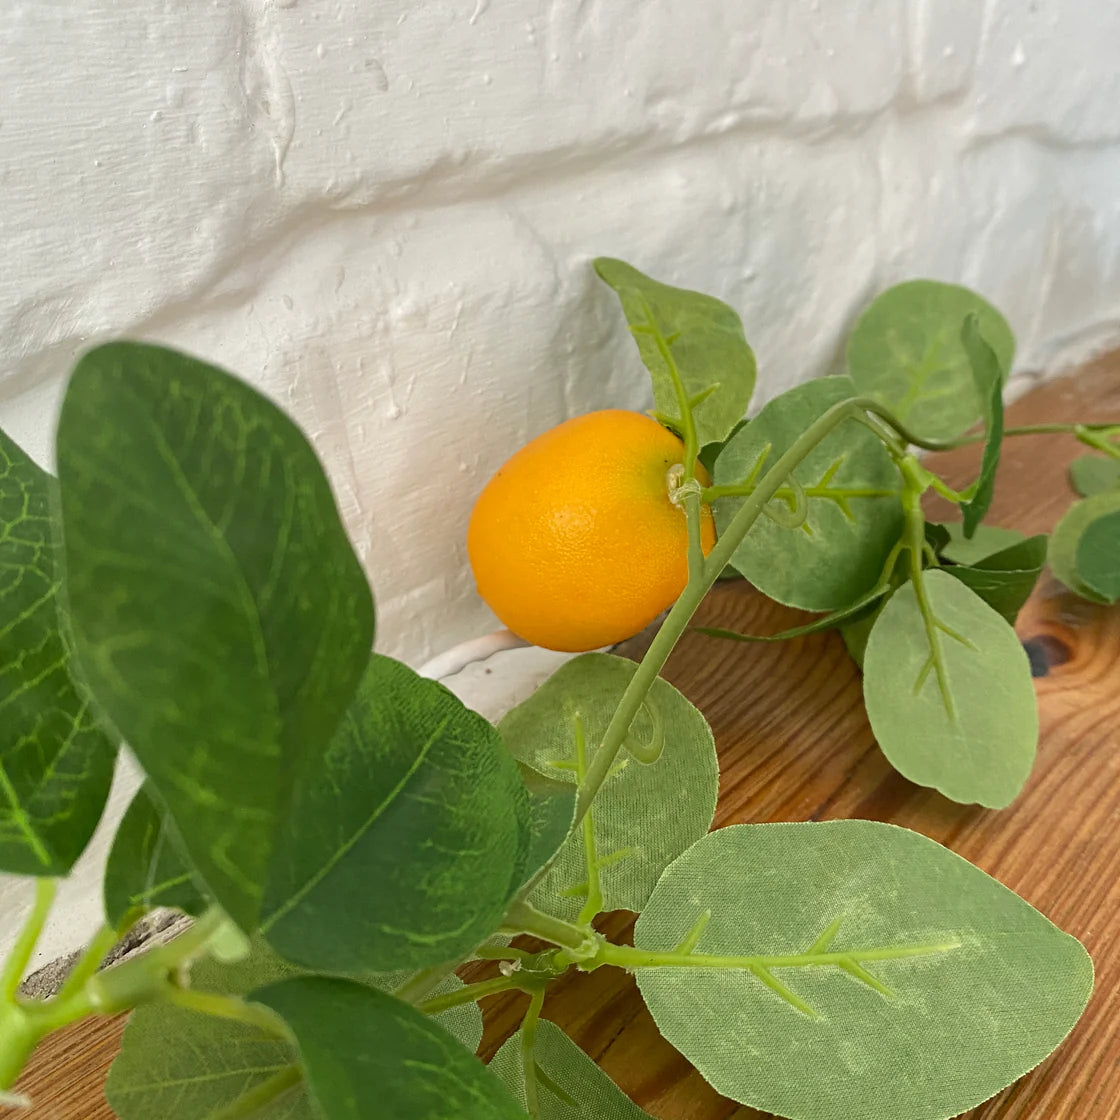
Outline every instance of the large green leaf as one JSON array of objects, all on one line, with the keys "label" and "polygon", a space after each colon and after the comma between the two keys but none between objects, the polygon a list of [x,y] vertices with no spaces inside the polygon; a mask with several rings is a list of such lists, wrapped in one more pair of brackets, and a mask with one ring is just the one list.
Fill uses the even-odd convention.
[{"label": "large green leaf", "polygon": [[900,773],[916,783],[935,788],[953,800],[996,808],[1007,806],[1022,789],[1033,764],[1038,738],[1038,716],[1028,659],[1013,629],[1004,618],[958,580],[941,570],[924,572],[919,589],[911,581],[894,593],[875,622],[864,655],[864,696],[870,723],[883,752]]},{"label": "large green leaf", "polygon": [[[886,557],[902,532],[901,480],[887,450],[865,426],[852,423],[838,427],[811,452],[792,475],[805,494],[805,520],[792,529],[770,518],[760,518],[738,547],[732,559],[733,566],[770,598],[808,611],[843,610],[869,592],[878,582]],[[742,494],[717,500],[714,509],[717,526],[722,533],[757,482],[813,421],[835,404],[856,395],[850,378],[828,377],[801,384],[772,401],[724,447],[717,460],[714,482],[720,486],[742,484]],[[786,514],[796,503],[794,491],[787,486],[774,501]]]},{"label": "large green leaf", "polygon": [[[650,1120],[650,1115],[632,1102],[580,1047],[575,1044],[558,1026],[542,1019],[538,1026],[534,1048],[538,1088],[539,1120]],[[520,1030],[507,1040],[491,1060],[490,1067],[506,1085],[519,1104],[526,1105],[525,1068],[521,1052],[522,1036]]]},{"label": "large green leaf", "polygon": [[991,505],[1003,439],[1004,421],[1002,391],[1008,370],[1001,367],[999,357],[981,333],[978,316],[973,312],[966,317],[961,333],[961,343],[968,359],[974,382],[982,407],[985,427],[985,437],[980,472],[969,498],[961,503],[964,533],[968,538],[973,536]]},{"label": "large green leaf", "polygon": [[[855,1117],[944,1120],[983,1101],[1031,1069],[1057,1046],[1080,1016],[1092,988],[1092,962],[1080,944],[1003,886],[958,856],[919,834],[873,821],[732,826],[709,834],[667,870],[634,930],[637,948],[661,955],[661,964],[637,968],[637,982],[659,1028],[719,1092],[745,1104],[798,1120],[851,1120]],[[700,931],[690,956],[676,946]]]},{"label": "large green leaf", "polygon": [[1120,596],[1120,510],[1092,520],[1082,534],[1077,547],[1076,562],[1078,575],[1085,585],[1109,603],[1114,603]]},{"label": "large green leaf", "polygon": [[380,1117],[395,1120],[524,1120],[524,1115],[500,1080],[446,1031],[406,1003],[354,982],[315,977],[286,980],[254,993],[253,998],[276,1010],[286,1021],[297,1040],[308,1089],[322,1115],[333,1120],[370,1120]]},{"label": "large green leaf", "polygon": [[962,287],[926,280],[915,280],[892,287],[875,299],[860,317],[849,340],[847,352],[849,371],[860,393],[874,395],[890,407],[900,420],[923,439],[952,439],[983,419],[984,405],[973,378],[969,359],[961,340],[962,323],[970,315],[977,316],[979,330],[992,349],[1004,374],[1011,368],[1015,346],[1012,332],[1001,314],[977,294]]},{"label": "large green leaf", "polygon": [[[111,1067],[105,1095],[121,1120],[150,1120],[154,1115],[167,1120],[209,1120],[212,1114],[300,1060],[294,1046],[245,1022],[217,1018],[161,1002],[142,1006],[132,1013],[124,1034],[121,1053]],[[244,997],[256,988],[303,974],[257,941],[249,958],[231,965],[205,960],[194,965],[191,976],[192,990]],[[482,1040],[482,1015],[477,1004],[468,1002],[437,1015],[436,1020],[472,1053]],[[275,1101],[267,1111],[252,1114],[258,1120],[321,1120],[301,1083]],[[389,992],[404,979],[401,975],[362,977],[362,982]],[[452,974],[432,994],[447,994],[462,987],[462,982]]]},{"label": "large green leaf", "polygon": [[441,685],[384,656],[373,655],[357,694],[315,775],[307,775],[296,794],[277,845],[263,910],[262,930],[281,954],[313,968],[344,971],[418,968],[455,959],[481,943],[497,929],[513,892],[523,883],[529,801],[517,767],[495,729]]},{"label": "large green leaf", "polygon": [[1083,558],[1080,552],[1083,540],[1095,522],[1113,518],[1120,513],[1120,489],[1101,492],[1072,504],[1054,530],[1049,548],[1049,561],[1055,576],[1065,585],[1086,599],[1101,603],[1111,602],[1110,596],[1087,581],[1080,571],[1079,565],[1084,558],[1097,582],[1101,582],[1103,573],[1112,565],[1120,566],[1120,562],[1108,548],[1110,519],[1103,529],[1097,530],[1101,535],[1098,539],[1105,549],[1099,552],[1093,543]]},{"label": "large green leaf", "polygon": [[[595,800],[591,816],[604,910],[641,910],[665,866],[711,828],[718,792],[718,766],[712,734],[702,714],[668,682],[658,678],[647,696],[631,730],[630,744],[643,754],[656,754],[656,761],[642,763],[624,748]],[[637,666],[630,660],[607,654],[591,652],[569,661],[527,700],[504,717],[498,727],[513,756],[532,769],[575,786],[577,736],[582,736],[589,763]],[[532,903],[558,916],[574,918],[585,904],[588,871],[584,837],[580,831],[571,836],[531,896]]]},{"label": "large green leaf", "polygon": [[53,481],[14,443],[0,431],[0,870],[30,876],[64,876],[84,849],[100,817],[110,785],[116,747],[96,723],[88,693],[74,675],[69,649],[60,628],[56,602],[59,583],[49,515]]},{"label": "large green leaf", "polygon": [[1022,540],[978,560],[973,565],[953,564],[946,565],[942,570],[962,582],[1012,624],[1033,590],[1046,562],[1049,541],[1044,534]]},{"label": "large green leaf", "polygon": [[741,321],[734,310],[714,297],[656,282],[622,261],[600,257],[594,263],[597,274],[616,292],[642,358],[652,378],[655,406],[660,415],[681,431],[681,408],[674,377],[679,378],[681,391],[691,400],[705,394],[692,409],[700,445],[724,440],[746,413],[756,380],[756,359],[744,336]]},{"label": "large green leaf", "polygon": [[208,902],[184,853],[182,843],[157,801],[151,785],[146,782],[135,795],[117,830],[106,866],[103,885],[105,912],[109,924],[118,928],[129,914],[159,907],[173,908],[197,917],[206,909]]},{"label": "large green leaf", "polygon": [[1101,492],[1120,488],[1120,459],[1108,458],[1096,455],[1087,455],[1074,460],[1069,469],[1070,479],[1073,488],[1085,498]]},{"label": "large green leaf", "polygon": [[247,931],[256,924],[266,868],[276,832],[285,827],[291,789],[321,770],[321,756],[366,664],[373,631],[372,603],[365,578],[343,530],[327,480],[306,438],[280,410],[246,385],[206,363],[158,347],[119,343],[100,347],[79,361],[64,400],[57,432],[67,596],[84,677],[145,768],[211,895]]}]

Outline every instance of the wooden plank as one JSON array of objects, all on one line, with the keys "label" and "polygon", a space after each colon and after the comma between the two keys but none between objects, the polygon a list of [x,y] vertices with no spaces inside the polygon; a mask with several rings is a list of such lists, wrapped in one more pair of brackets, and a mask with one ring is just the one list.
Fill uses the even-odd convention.
[{"label": "wooden plank", "polygon": [[[862,706],[858,676],[836,635],[818,635],[779,645],[733,645],[689,634],[674,654],[665,673],[705,714],[713,726],[721,758],[722,786],[717,823],[861,817],[903,824],[943,842],[1016,890],[1087,945],[1097,965],[1097,989],[1087,1014],[1055,1056],[1003,1094],[968,1114],[974,1120],[1094,1120],[1120,1114],[1120,746],[1120,612],[1083,604],[1046,577],[1017,626],[1050,670],[1037,683],[1043,735],[1037,766],[1026,791],[1008,811],[996,812],[958,806],[911,784],[891,770],[874,743]],[[567,1029],[639,1103],[664,1120],[757,1120],[762,1114],[721,1099],[658,1034],[629,976],[606,969],[561,980],[544,1013]],[[120,1019],[80,1025],[44,1043],[20,1087],[36,1100],[28,1120],[106,1120],[112,1115],[101,1098],[101,1084],[122,1027]],[[1051,529],[1072,498],[1063,477],[1069,461],[1084,450],[1070,437],[1046,436],[1008,441],[993,506],[993,521],[1033,532]],[[1057,383],[1038,389],[1011,409],[1011,423],[1120,417],[1120,351]],[[737,584],[720,586],[701,609],[701,623],[772,633],[801,618]],[[483,1055],[488,1057],[515,1028],[525,1007],[523,996],[487,1000]],[[964,485],[974,473],[980,451],[970,448],[929,460],[954,485]],[[603,926],[622,937],[631,925],[625,915],[611,915]]]}]

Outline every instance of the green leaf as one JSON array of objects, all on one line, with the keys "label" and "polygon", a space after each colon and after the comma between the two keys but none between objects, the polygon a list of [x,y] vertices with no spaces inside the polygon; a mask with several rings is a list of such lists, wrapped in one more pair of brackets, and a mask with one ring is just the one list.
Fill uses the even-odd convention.
[{"label": "green leaf", "polygon": [[1109,603],[1114,603],[1120,596],[1120,510],[1096,519],[1089,523],[1082,534],[1077,547],[1076,565],[1078,573],[1085,585],[1098,594]]},{"label": "green leaf", "polygon": [[860,317],[849,340],[847,354],[849,371],[860,393],[876,396],[892,409],[898,419],[923,439],[944,440],[955,438],[982,419],[985,407],[974,381],[969,360],[961,339],[961,325],[968,315],[976,315],[980,332],[990,345],[1004,374],[1011,368],[1015,346],[1012,332],[1001,314],[977,294],[962,287],[926,280],[915,280],[892,287],[875,299]]},{"label": "green leaf", "polygon": [[1093,455],[1087,455],[1074,460],[1069,469],[1071,483],[1074,489],[1085,498],[1109,490],[1120,488],[1120,459],[1109,458]]},{"label": "green leaf", "polygon": [[[575,1044],[558,1026],[546,1020],[540,1020],[534,1050],[540,1112],[538,1120],[650,1120],[650,1115],[632,1102],[580,1047]],[[522,1037],[520,1030],[504,1043],[490,1062],[490,1068],[504,1083],[520,1105],[525,1106],[525,1076],[521,1050]]]},{"label": "green leaf", "polygon": [[[604,909],[641,910],[665,866],[711,828],[718,792],[718,766],[712,734],[702,714],[665,680],[657,678],[632,727],[629,740],[593,804],[592,823]],[[498,728],[514,757],[533,770],[575,786],[577,733],[582,735],[590,761],[633,674],[636,663],[610,654],[590,653],[570,660],[527,700],[503,717]],[[534,904],[559,917],[576,918],[587,899],[588,868],[582,833],[572,835],[530,897]],[[656,762],[640,763],[632,752],[656,756]]]},{"label": "green leaf", "polygon": [[524,1120],[524,1115],[500,1080],[441,1027],[404,1002],[353,982],[316,977],[286,980],[256,992],[253,997],[282,1015],[296,1037],[309,1091],[322,1115],[333,1120],[368,1120],[372,1117],[391,1117],[395,1120]]},{"label": "green leaf", "polygon": [[909,582],[892,595],[873,627],[864,656],[864,696],[871,726],[886,757],[904,776],[921,785],[935,788],[955,801],[1002,809],[1018,795],[1031,771],[1038,739],[1038,716],[1028,659],[1014,631],[1005,619],[959,581],[942,570],[925,571],[919,588]]},{"label": "green leaf", "polygon": [[[1072,504],[1054,530],[1049,548],[1049,562],[1055,576],[1065,585],[1082,597],[1100,603],[1111,602],[1108,594],[1089,583],[1080,570],[1082,540],[1092,525],[1099,520],[1108,519],[1108,523],[1094,535],[1084,558],[1094,579],[1107,589],[1109,569],[1118,563],[1114,552],[1110,560],[1108,548],[1111,520],[1120,510],[1120,489],[1099,493]],[[1103,551],[1098,552],[1098,545],[1104,545]]]},{"label": "green leaf", "polygon": [[497,929],[525,870],[529,803],[519,772],[496,730],[441,685],[384,656],[373,655],[357,694],[316,773],[301,782],[277,845],[263,911],[262,930],[279,953],[312,968],[342,971],[418,968],[453,960],[480,944]]},{"label": "green leaf", "polygon": [[1026,540],[1025,535],[1015,530],[983,524],[978,526],[971,538],[965,538],[963,522],[947,522],[936,527],[948,532],[949,541],[937,548],[939,555],[944,559],[956,564],[973,565]]},{"label": "green leaf", "polygon": [[950,564],[941,570],[962,582],[1012,624],[1031,594],[1046,563],[1048,542],[1046,535],[1037,535],[980,559],[973,565]]},{"label": "green leaf", "polygon": [[530,767],[517,764],[529,796],[529,805],[522,845],[523,856],[517,879],[519,886],[523,886],[551,861],[571,834],[575,824],[576,788],[570,781],[558,781],[534,770]]},{"label": "green leaf", "polygon": [[680,432],[682,416],[675,378],[679,378],[680,390],[690,400],[704,397],[691,407],[700,445],[724,440],[745,415],[756,382],[755,356],[746,341],[738,314],[725,303],[707,295],[658,283],[622,261],[600,257],[593,263],[597,273],[617,294],[641,356],[652,378],[655,410]]},{"label": "green leaf", "polygon": [[[105,1094],[120,1120],[149,1120],[156,1115],[171,1120],[204,1120],[300,1060],[295,1046],[250,1024],[211,1016],[161,1002],[144,1005],[132,1013],[124,1034],[121,1053],[111,1067]],[[260,987],[303,974],[257,941],[249,958],[232,965],[201,960],[192,967],[191,990],[243,997]],[[468,1003],[442,1013],[434,1018],[471,1053],[479,1046],[482,1034],[482,1014],[477,1004]],[[320,1120],[302,1082],[276,1101],[267,1111],[252,1114],[262,1120]],[[387,992],[403,981],[403,975],[362,977],[363,982]],[[462,982],[452,974],[432,994],[445,994],[462,987]]]},{"label": "green leaf", "polygon": [[366,580],[344,532],[327,480],[306,438],[279,409],[246,385],[206,363],[158,347],[118,342],[91,351],[78,363],[63,403],[57,434],[67,593],[76,646],[86,680],[147,771],[209,892],[246,931],[255,927],[268,860],[277,831],[285,829],[290,793],[306,774],[319,773],[321,755],[355,688],[368,656],[373,630],[372,602]]},{"label": "green leaf", "polygon": [[32,876],[65,876],[87,844],[98,822],[109,790],[115,758],[115,745],[97,725],[87,690],[76,677],[67,643],[60,629],[57,607],[58,576],[49,515],[54,480],[0,431],[0,871]]},{"label": "green leaf", "polygon": [[967,356],[973,379],[982,406],[985,429],[985,440],[980,471],[970,498],[961,503],[964,533],[967,538],[972,538],[991,505],[1003,438],[1004,424],[1002,389],[1008,370],[1000,365],[999,357],[981,333],[977,313],[970,313],[965,319],[961,334],[961,342]]},{"label": "green leaf", "polygon": [[106,917],[110,926],[119,927],[128,915],[139,909],[145,911],[158,907],[173,908],[197,917],[206,909],[208,902],[183,851],[183,845],[157,801],[152,787],[146,782],[135,795],[117,830],[105,871],[103,888]]},{"label": "green leaf", "polygon": [[[882,443],[865,427],[853,423],[840,426],[816,447],[794,472],[794,479],[804,492],[806,517],[796,528],[788,528],[768,518],[759,519],[733,555],[731,564],[767,596],[788,605],[811,611],[839,611],[867,594],[878,582],[888,553],[902,533],[901,477]],[[718,529],[724,531],[754,485],[814,420],[834,405],[855,395],[855,388],[847,377],[829,377],[799,385],[767,404],[750,424],[729,441],[717,460],[714,482],[719,486],[742,484],[742,494],[717,500],[713,509]],[[795,492],[787,486],[770,506],[787,515],[797,504]]]},{"label": "green leaf", "polygon": [[945,1120],[985,1100],[1038,1064],[1060,1043],[1080,1016],[1092,988],[1092,961],[1080,944],[1003,886],[958,856],[919,834],[871,821],[730,826],[708,835],[668,869],[634,930],[637,948],[678,957],[675,947],[702,925],[690,962],[637,969],[637,982],[660,1030],[720,1093],[744,1104],[798,1120],[850,1120],[857,1117]]}]

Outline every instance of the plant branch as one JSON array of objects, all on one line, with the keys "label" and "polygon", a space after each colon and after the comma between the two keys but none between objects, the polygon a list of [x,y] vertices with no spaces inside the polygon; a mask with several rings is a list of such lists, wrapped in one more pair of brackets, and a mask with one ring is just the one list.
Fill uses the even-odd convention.
[{"label": "plant branch", "polygon": [[35,899],[27,919],[0,972],[0,1000],[11,1004],[15,1001],[22,981],[44,928],[57,892],[57,880],[41,878],[35,881]]},{"label": "plant branch", "polygon": [[289,1041],[292,1036],[284,1020],[277,1013],[266,1007],[234,996],[182,988],[169,983],[163,990],[163,997],[169,1002],[182,1008],[213,1017],[231,1020],[251,1025],[269,1035]]},{"label": "plant branch", "polygon": [[467,985],[452,992],[416,1004],[417,1010],[429,1015],[434,1015],[464,1004],[475,1002],[490,995],[520,987],[517,977],[513,976],[501,976]]},{"label": "plant branch", "polygon": [[302,1071],[298,1065],[292,1063],[244,1094],[231,1103],[210,1114],[207,1120],[243,1120],[258,1114],[260,1110],[300,1083],[302,1079]]},{"label": "plant branch", "polygon": [[529,1007],[521,1026],[521,1058],[524,1078],[526,1105],[530,1117],[540,1118],[540,1109],[535,1048],[537,1028],[545,996],[545,990],[542,986],[532,993]]}]

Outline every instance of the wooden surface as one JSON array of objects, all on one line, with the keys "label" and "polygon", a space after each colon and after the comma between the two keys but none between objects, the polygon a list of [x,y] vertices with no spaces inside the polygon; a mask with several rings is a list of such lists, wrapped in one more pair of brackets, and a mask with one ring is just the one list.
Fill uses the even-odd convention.
[{"label": "wooden surface", "polygon": [[[689,634],[675,651],[665,673],[711,721],[720,755],[723,782],[717,824],[857,818],[891,821],[930,835],[997,877],[1083,941],[1096,962],[1097,988],[1086,1014],[1055,1056],[999,1096],[968,1114],[974,1120],[1107,1120],[1120,1117],[1120,609],[1095,608],[1064,592],[1047,575],[1019,619],[1018,631],[1046,673],[1036,681],[1042,728],[1038,760],[1028,787],[1011,808],[1000,812],[959,806],[909,783],[892,770],[875,745],[862,706],[859,677],[835,633],[774,645],[735,645]],[[644,1107],[662,1120],[747,1120],[763,1115],[721,1099],[658,1034],[630,978],[615,969],[562,979],[546,1004],[545,1015],[559,1023]],[[101,1083],[122,1029],[120,1020],[83,1024],[45,1043],[20,1086],[36,1100],[27,1120],[108,1120],[112,1115],[101,1098]],[[1064,467],[1084,449],[1070,437],[1044,435],[1007,441],[991,521],[1031,532],[1050,530],[1071,500]],[[1120,352],[1065,380],[1037,390],[1011,409],[1010,423],[1120,418]],[[763,633],[794,625],[799,616],[764,600],[741,583],[719,587],[701,609],[700,622]],[[487,1001],[483,1057],[488,1057],[520,1021],[525,997],[504,995]],[[929,460],[955,486],[974,475],[979,449],[971,448]],[[603,925],[618,937],[627,935],[631,922],[614,914]]]}]

